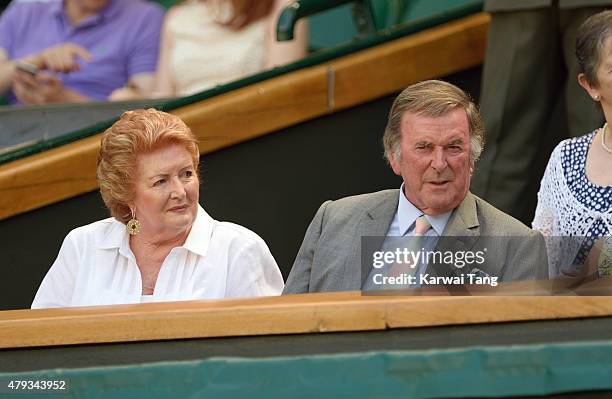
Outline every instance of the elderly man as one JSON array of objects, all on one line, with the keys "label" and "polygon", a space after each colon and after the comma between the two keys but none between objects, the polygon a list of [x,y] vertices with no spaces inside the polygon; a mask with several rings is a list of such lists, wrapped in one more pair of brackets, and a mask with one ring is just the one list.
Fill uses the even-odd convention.
[{"label": "elderly man", "polygon": [[128,86],[135,90],[148,90],[152,84],[158,53],[160,32],[163,19],[163,11],[160,6],[143,0],[50,0],[46,1],[13,1],[0,18],[0,95],[8,92],[9,103],[38,104],[78,102],[107,100],[115,90]]},{"label": "elderly man", "polygon": [[[318,211],[309,227],[286,284],[284,294],[294,293],[372,289],[382,272],[375,274],[371,263],[365,262],[362,269],[362,237],[375,236],[383,237],[381,248],[387,248],[396,237],[409,236],[433,238],[433,243],[423,244],[423,249],[439,248],[445,236],[458,237],[459,246],[451,245],[457,253],[483,247],[478,243],[488,238],[489,251],[485,255],[487,262],[464,270],[475,276],[499,282],[547,278],[547,261],[543,237],[469,192],[470,181],[475,162],[483,148],[483,128],[478,110],[463,91],[449,83],[432,80],[415,84],[407,88],[397,97],[392,107],[383,140],[386,156],[394,172],[404,179],[400,190],[388,190],[325,202]],[[458,278],[462,275],[459,263],[432,262],[412,269],[421,276]],[[422,281],[414,279],[407,286],[423,286]],[[527,238],[518,241],[511,237]],[[475,282],[465,279],[466,284]]]}]

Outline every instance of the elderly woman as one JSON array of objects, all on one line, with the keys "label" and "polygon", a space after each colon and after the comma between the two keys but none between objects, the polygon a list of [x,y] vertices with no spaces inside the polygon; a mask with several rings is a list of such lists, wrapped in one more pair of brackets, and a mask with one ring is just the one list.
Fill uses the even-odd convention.
[{"label": "elderly woman", "polygon": [[606,121],[603,127],[583,136],[561,142],[552,153],[541,184],[533,227],[547,236],[551,276],[602,275],[612,274],[608,247],[612,243],[609,237],[612,233],[612,128],[608,125],[612,118],[612,11],[604,11],[590,17],[582,24],[577,33],[576,52],[581,71],[578,77],[579,83],[602,108]]},{"label": "elderly woman", "polygon": [[57,258],[41,284],[31,308],[121,304],[146,302],[279,295],[283,288],[283,278],[265,242],[258,235],[241,226],[212,219],[199,204],[199,183],[198,174],[199,152],[196,138],[185,124],[176,116],[150,109],[125,112],[119,120],[103,134],[97,172],[102,197],[112,217],[73,230],[65,238]]}]

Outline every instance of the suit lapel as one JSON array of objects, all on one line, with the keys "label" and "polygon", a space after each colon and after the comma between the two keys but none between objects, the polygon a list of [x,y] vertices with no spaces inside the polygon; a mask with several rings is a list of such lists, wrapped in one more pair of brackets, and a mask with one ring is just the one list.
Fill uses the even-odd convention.
[{"label": "suit lapel", "polygon": [[449,236],[470,237],[474,238],[472,245],[479,236],[479,224],[475,196],[469,192],[464,199],[452,214],[446,226],[442,235],[445,236]]},{"label": "suit lapel", "polygon": [[362,255],[361,247],[362,237],[377,237],[380,241],[377,245],[378,250],[383,242],[395,214],[397,210],[399,198],[399,190],[389,190],[381,200],[374,204],[362,214],[361,219],[357,224],[355,232],[351,254],[347,259],[347,263],[343,275],[345,279],[344,284],[347,288],[359,291],[371,268],[371,262],[368,262],[369,268],[362,269]]}]

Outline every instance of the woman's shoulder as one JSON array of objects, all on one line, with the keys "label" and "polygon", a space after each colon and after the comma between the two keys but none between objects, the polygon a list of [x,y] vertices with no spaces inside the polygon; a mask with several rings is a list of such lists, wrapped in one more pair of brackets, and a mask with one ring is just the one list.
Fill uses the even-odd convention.
[{"label": "woman's shoulder", "polygon": [[262,248],[267,246],[262,238],[257,234],[244,226],[230,222],[223,221],[219,221],[213,218],[200,206],[198,211],[198,215],[191,232],[188,241],[197,240],[201,243],[201,240],[209,240],[208,248],[223,252],[227,251],[232,252],[238,252],[246,248]]},{"label": "woman's shoulder", "polygon": [[592,132],[584,135],[563,140],[557,144],[550,157],[549,163],[559,163],[568,156],[574,157],[583,153],[586,154],[595,134],[598,132],[596,130]]},{"label": "woman's shoulder", "polygon": [[173,26],[185,23],[197,23],[198,21],[201,23],[209,17],[206,7],[203,3],[196,1],[187,1],[173,6],[166,12],[165,19],[167,24]]},{"label": "woman's shoulder", "polygon": [[250,244],[264,243],[263,239],[255,232],[243,226],[231,222],[219,221],[214,221],[215,225],[213,235],[225,240],[229,240],[241,243],[246,246]]},{"label": "woman's shoulder", "polygon": [[588,147],[591,143],[594,137],[598,130],[596,130],[581,136],[570,138],[563,140],[556,146],[555,150],[559,150],[574,149],[580,147]]},{"label": "woman's shoulder", "polygon": [[66,239],[70,239],[77,244],[83,244],[96,242],[123,228],[123,224],[114,218],[110,217],[77,227],[73,229],[67,234]]}]

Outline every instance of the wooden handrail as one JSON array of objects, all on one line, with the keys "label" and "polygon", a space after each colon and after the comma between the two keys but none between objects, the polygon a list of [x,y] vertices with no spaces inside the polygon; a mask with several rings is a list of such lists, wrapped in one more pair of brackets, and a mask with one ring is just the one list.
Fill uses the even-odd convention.
[{"label": "wooden handrail", "polygon": [[[171,111],[186,121],[200,141],[201,154],[206,154],[292,125],[394,93],[412,83],[425,79],[443,76],[480,64],[484,57],[487,27],[490,19],[487,13],[479,13],[316,66],[300,70]],[[100,137],[96,135],[73,143],[0,166],[0,220],[97,189],[95,170]]]},{"label": "wooden handrail", "polygon": [[234,300],[196,301],[74,308],[0,311],[0,348],[9,348],[197,338],[358,331],[371,331],[401,328],[575,318],[612,316],[612,301],[607,297],[574,296],[556,297],[519,296],[511,298],[504,296],[363,296],[358,292],[309,294]]}]

